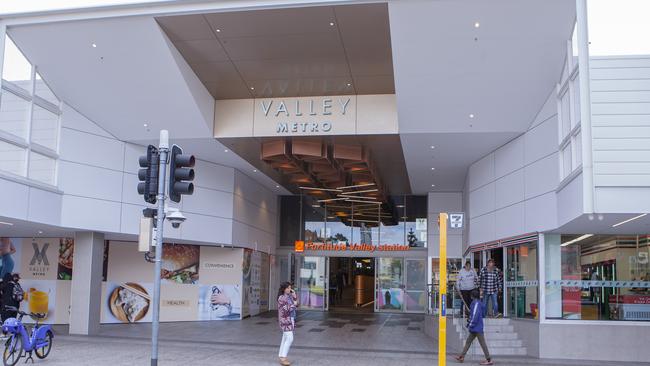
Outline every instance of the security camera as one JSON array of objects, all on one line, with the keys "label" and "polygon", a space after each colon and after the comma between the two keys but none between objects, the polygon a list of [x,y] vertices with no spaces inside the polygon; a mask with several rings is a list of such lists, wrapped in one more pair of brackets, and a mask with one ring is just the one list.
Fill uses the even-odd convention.
[{"label": "security camera", "polygon": [[177,209],[170,209],[170,212],[166,215],[166,219],[171,223],[172,227],[176,229],[180,227],[180,226],[186,219],[186,217]]}]

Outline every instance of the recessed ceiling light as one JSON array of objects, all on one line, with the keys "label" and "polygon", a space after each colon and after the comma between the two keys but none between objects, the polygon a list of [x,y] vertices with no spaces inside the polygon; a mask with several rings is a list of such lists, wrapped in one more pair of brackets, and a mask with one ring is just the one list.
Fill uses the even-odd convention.
[{"label": "recessed ceiling light", "polygon": [[437,185],[433,184],[432,183],[431,187],[435,187]]},{"label": "recessed ceiling light", "polygon": [[92,47],[95,48],[98,46],[94,43],[92,43]]},{"label": "recessed ceiling light", "polygon": [[351,83],[347,83],[347,86],[350,87],[351,85]]},{"label": "recessed ceiling light", "polygon": [[480,27],[480,23],[479,22],[475,22],[474,25],[475,28],[479,28]]},{"label": "recessed ceiling light", "polygon": [[435,149],[435,146],[433,145],[430,146],[431,149]]},{"label": "recessed ceiling light", "polygon": [[257,169],[254,169],[253,172],[257,172]]},{"label": "recessed ceiling light", "polygon": [[256,89],[254,87],[250,87],[251,91],[252,90]]},{"label": "recessed ceiling light", "polygon": [[39,230],[38,233],[39,234],[43,234],[43,231]]},{"label": "recessed ceiling light", "polygon": [[474,114],[469,114],[469,118],[473,119],[475,116]]},{"label": "recessed ceiling light", "polygon": [[149,124],[145,123],[144,122],[143,127],[148,127],[148,125]]},{"label": "recessed ceiling light", "polygon": [[432,167],[431,170],[435,170],[435,167]]},{"label": "recessed ceiling light", "polygon": [[276,188],[280,188],[280,186],[278,185],[276,185]]},{"label": "recessed ceiling light", "polygon": [[227,149],[225,149],[224,152],[227,153],[230,151]]},{"label": "recessed ceiling light", "polygon": [[329,24],[330,26],[334,26],[336,24],[334,22],[330,22]]},{"label": "recessed ceiling light", "polygon": [[12,226],[14,225],[13,223],[5,222],[1,222],[0,220],[0,225],[5,225]]},{"label": "recessed ceiling light", "polygon": [[217,33],[221,32],[221,29],[216,29],[216,32],[219,32]]}]

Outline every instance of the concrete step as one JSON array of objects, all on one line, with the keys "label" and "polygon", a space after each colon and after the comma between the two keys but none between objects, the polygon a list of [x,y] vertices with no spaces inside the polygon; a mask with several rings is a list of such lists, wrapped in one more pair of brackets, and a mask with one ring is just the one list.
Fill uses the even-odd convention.
[{"label": "concrete step", "polygon": [[[507,318],[484,318],[483,321],[485,325],[510,325],[511,321],[511,319]],[[453,321],[454,324],[463,324],[468,320],[461,318],[454,318]]]},{"label": "concrete step", "polygon": [[[510,325],[484,325],[484,332],[486,335],[489,334],[510,333],[514,332],[514,326]],[[456,327],[457,332],[461,332],[463,326],[459,324]]]},{"label": "concrete step", "polygon": [[[524,356],[528,353],[526,347],[492,347],[488,344],[488,350],[492,356]],[[482,356],[483,354],[482,350],[478,344],[472,346],[468,352],[468,355],[475,355]]]}]

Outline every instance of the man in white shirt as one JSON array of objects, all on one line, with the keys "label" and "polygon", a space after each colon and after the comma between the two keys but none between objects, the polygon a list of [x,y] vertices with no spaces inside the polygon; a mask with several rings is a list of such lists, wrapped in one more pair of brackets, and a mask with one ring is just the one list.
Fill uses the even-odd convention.
[{"label": "man in white shirt", "polygon": [[478,281],[478,277],[476,272],[471,266],[470,261],[467,261],[464,267],[459,271],[458,278],[456,285],[459,290],[462,297],[464,303],[462,307],[463,311],[467,313],[469,304],[472,302],[471,296],[472,290],[477,288]]}]

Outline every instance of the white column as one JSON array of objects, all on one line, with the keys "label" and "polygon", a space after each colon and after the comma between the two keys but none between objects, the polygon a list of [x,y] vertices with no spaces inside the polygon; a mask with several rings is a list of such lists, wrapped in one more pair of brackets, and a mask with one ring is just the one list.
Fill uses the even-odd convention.
[{"label": "white column", "polygon": [[93,232],[77,232],[75,236],[74,263],[71,291],[70,325],[69,334],[91,335],[98,333],[100,324],[101,302],[102,276],[104,245],[104,234]]}]

